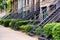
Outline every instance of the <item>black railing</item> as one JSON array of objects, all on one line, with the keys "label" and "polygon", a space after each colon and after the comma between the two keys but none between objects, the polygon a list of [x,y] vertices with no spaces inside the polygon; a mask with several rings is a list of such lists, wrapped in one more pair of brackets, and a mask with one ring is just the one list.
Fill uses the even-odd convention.
[{"label": "black railing", "polygon": [[19,15],[20,19],[21,17],[23,12],[22,7],[19,11],[21,12],[19,14],[17,10],[13,10],[17,13],[11,12],[10,14],[6,15],[3,17],[1,18],[7,19],[11,18],[15,18],[15,16]]},{"label": "black railing", "polygon": [[58,8],[50,15],[44,20],[38,25],[43,27],[45,24],[46,24],[56,20],[57,19],[57,15],[60,14],[59,11],[60,13],[60,7]]},{"label": "black railing", "polygon": [[31,11],[28,15],[23,18],[26,19],[33,19],[34,21],[35,17],[35,14],[37,17],[40,13],[40,4],[39,6],[40,1],[38,0],[38,2],[37,2],[35,7],[36,9],[36,11],[34,11],[34,6],[32,4],[32,8]]}]

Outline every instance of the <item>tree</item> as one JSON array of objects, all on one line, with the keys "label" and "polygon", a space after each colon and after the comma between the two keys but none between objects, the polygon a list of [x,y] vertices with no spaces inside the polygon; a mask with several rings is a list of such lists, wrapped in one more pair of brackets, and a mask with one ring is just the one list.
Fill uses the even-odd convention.
[{"label": "tree", "polygon": [[3,1],[4,0],[0,0],[0,5]]}]

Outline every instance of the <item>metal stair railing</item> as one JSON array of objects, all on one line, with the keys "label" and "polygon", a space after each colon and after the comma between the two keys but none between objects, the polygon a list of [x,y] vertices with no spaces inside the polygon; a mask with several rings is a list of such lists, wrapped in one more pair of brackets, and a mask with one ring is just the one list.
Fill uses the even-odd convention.
[{"label": "metal stair railing", "polygon": [[28,15],[23,18],[23,19],[27,20],[25,19],[30,19],[34,14],[35,13],[30,12]]},{"label": "metal stair railing", "polygon": [[[34,17],[34,12],[33,11],[31,12],[26,16],[22,19],[26,19],[24,20],[29,19],[30,19]],[[33,5],[32,7],[34,7]],[[35,5],[35,7],[36,7],[36,6]]]},{"label": "metal stair railing", "polygon": [[60,14],[60,7],[58,8],[50,15],[42,22],[40,23],[36,26],[34,26],[34,29],[28,34],[31,36],[35,35],[36,31],[35,32],[36,28],[41,27],[42,27],[47,23],[54,21],[55,21],[59,18],[57,18]]},{"label": "metal stair railing", "polygon": [[[13,18],[10,16],[13,16],[14,17],[16,13],[18,13],[18,11],[14,10],[17,12],[15,13],[11,12],[10,14],[6,15],[3,17],[1,18]],[[19,10],[22,11],[22,8]],[[20,12],[20,14],[21,14],[21,13]]]},{"label": "metal stair railing", "polygon": [[[46,13],[46,14],[49,13],[49,15],[48,16],[53,13],[54,10],[49,10],[55,7],[51,7]],[[44,13],[42,12],[45,11],[44,9],[41,13],[40,11],[40,14]],[[42,20],[42,16],[40,18],[40,20]],[[38,17],[41,15],[39,15],[35,16]],[[35,14],[37,14],[36,12]]]},{"label": "metal stair railing", "polygon": [[[55,10],[50,10],[54,8],[54,6],[53,6],[51,7],[50,8],[50,9],[46,11],[46,14],[47,16],[53,12]],[[45,12],[45,8],[42,12],[41,10],[40,14],[43,13],[44,10]]]},{"label": "metal stair railing", "polygon": [[58,8],[51,14],[44,20],[39,24],[37,25],[42,26],[43,26],[50,21],[51,22],[50,20],[57,15],[60,11],[60,7]]},{"label": "metal stair railing", "polygon": [[[26,16],[26,19],[29,19],[32,18],[36,13],[35,14],[33,13],[33,14],[29,14],[28,16]],[[48,14],[48,12],[51,13],[53,10],[49,10],[47,11]],[[54,7],[51,7],[50,9],[54,8]],[[36,17],[39,17],[39,15],[37,15]],[[41,12],[42,13],[44,10]],[[40,17],[41,19],[43,19]],[[33,23],[34,24],[35,22]],[[31,15],[31,16],[30,16]],[[30,17],[30,18],[29,17]]]}]

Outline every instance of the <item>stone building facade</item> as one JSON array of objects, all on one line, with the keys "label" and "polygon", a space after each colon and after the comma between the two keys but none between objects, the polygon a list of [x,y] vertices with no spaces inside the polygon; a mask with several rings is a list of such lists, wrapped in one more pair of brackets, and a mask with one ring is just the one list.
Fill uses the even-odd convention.
[{"label": "stone building facade", "polygon": [[[34,18],[37,19],[38,18],[39,20],[43,20],[56,9],[58,8],[60,3],[59,4],[59,0],[14,0],[12,4],[12,8],[13,12],[17,12],[16,11],[19,13],[23,12],[22,11],[26,13],[23,13],[23,16],[25,16],[29,14],[29,13],[31,14],[35,13]],[[33,12],[31,13],[29,12]],[[38,13],[38,17],[37,16]]]}]

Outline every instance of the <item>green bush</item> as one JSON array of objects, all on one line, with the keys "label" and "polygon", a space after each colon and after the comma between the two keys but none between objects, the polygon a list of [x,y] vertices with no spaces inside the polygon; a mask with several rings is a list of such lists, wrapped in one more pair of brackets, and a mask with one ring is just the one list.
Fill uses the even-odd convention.
[{"label": "green bush", "polygon": [[54,40],[59,40],[60,38],[60,23],[57,23],[57,26],[56,24],[52,30],[52,33]]},{"label": "green bush", "polygon": [[33,28],[33,26],[31,25],[23,25],[19,27],[20,29],[25,31],[26,32],[30,32]]},{"label": "green bush", "polygon": [[0,4],[0,8],[1,10],[4,9],[4,5],[2,4]]},{"label": "green bush", "polygon": [[10,20],[5,19],[4,21],[3,19],[3,24],[5,27],[9,26]]},{"label": "green bush", "polygon": [[0,26],[2,24],[2,20],[0,18]]},{"label": "green bush", "polygon": [[7,0],[7,12],[10,13],[12,9],[11,3],[12,1],[11,0]]},{"label": "green bush", "polygon": [[36,34],[39,35],[42,33],[42,29],[39,27],[40,28],[36,28]]},{"label": "green bush", "polygon": [[25,30],[27,32],[29,32],[34,28],[30,25],[26,25]]},{"label": "green bush", "polygon": [[3,25],[4,21],[4,19],[1,19],[0,21],[0,25]]},{"label": "green bush", "polygon": [[1,24],[1,19],[0,21],[0,26]]},{"label": "green bush", "polygon": [[50,24],[46,24],[43,29],[44,29],[45,34],[48,36],[51,34],[52,34],[52,28],[57,24],[55,23],[48,23]]},{"label": "green bush", "polygon": [[20,28],[18,29],[25,30],[25,25],[23,25],[18,27]]},{"label": "green bush", "polygon": [[23,20],[25,21],[20,21],[16,22],[16,26],[19,26],[28,24],[28,23],[32,21],[28,20]]},{"label": "green bush", "polygon": [[15,25],[17,21],[20,21],[16,19],[10,19],[11,21],[9,24],[9,26],[14,26]]},{"label": "green bush", "polygon": [[11,21],[9,24],[10,27],[15,25],[15,21]]}]

